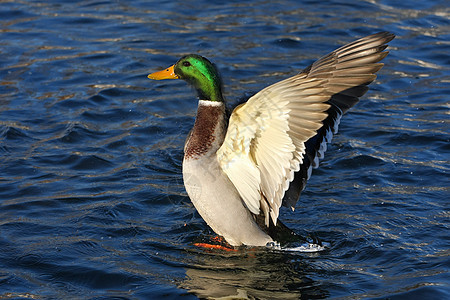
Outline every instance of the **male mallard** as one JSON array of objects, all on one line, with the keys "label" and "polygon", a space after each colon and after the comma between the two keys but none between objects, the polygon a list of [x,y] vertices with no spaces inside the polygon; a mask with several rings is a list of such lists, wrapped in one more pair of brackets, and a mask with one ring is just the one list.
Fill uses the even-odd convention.
[{"label": "male mallard", "polygon": [[151,79],[184,79],[197,90],[199,101],[195,124],[185,144],[183,166],[183,177],[186,190],[198,212],[210,227],[232,245],[264,246],[274,241],[268,228],[276,226],[281,204],[293,209],[311,173],[311,168],[317,166],[333,133],[336,133],[340,117],[355,104],[368,89],[367,85],[377,78],[375,74],[383,65],[380,61],[389,53],[385,50],[388,44],[395,36],[387,31],[368,36],[346,45],[321,58],[298,74],[269,86],[249,98],[247,102],[236,107],[228,120],[218,72],[211,62],[199,55],[191,54],[183,57],[167,69],[147,75]]}]

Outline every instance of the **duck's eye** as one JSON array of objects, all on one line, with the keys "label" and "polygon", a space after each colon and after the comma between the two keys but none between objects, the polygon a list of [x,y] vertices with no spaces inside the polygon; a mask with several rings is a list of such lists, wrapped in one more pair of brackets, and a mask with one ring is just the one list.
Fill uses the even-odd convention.
[{"label": "duck's eye", "polygon": [[187,67],[191,66],[191,63],[189,61],[185,61],[184,63],[183,61],[183,66]]}]

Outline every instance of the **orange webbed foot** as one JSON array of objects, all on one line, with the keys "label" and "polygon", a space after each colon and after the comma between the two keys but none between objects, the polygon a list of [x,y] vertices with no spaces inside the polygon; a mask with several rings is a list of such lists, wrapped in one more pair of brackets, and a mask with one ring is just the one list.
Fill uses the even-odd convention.
[{"label": "orange webbed foot", "polygon": [[234,246],[229,245],[225,240],[224,238],[220,236],[216,236],[216,237],[211,238],[212,241],[217,243],[194,243],[195,246],[204,248],[208,249],[212,249],[226,251],[231,252],[236,251],[238,251],[232,247]]}]

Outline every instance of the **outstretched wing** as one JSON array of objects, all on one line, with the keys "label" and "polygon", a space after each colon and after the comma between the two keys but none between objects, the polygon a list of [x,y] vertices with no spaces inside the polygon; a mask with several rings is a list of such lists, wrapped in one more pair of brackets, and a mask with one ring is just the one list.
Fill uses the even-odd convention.
[{"label": "outstretched wing", "polygon": [[[307,181],[311,175],[313,168],[319,167],[319,160],[322,159],[327,148],[327,143],[331,142],[333,135],[337,133],[340,120],[343,115],[359,101],[359,97],[363,96],[368,90],[367,85],[368,83],[354,87],[350,87],[338,93],[333,94],[327,103],[331,105],[327,112],[327,117],[323,122],[323,126],[318,130],[317,134],[305,143],[306,149],[303,162],[300,166],[300,170],[296,172],[294,178],[284,196],[282,205],[293,209],[300,196],[301,191],[305,188]],[[396,36],[387,32],[382,32],[361,39],[340,48],[330,54],[323,57],[305,69],[300,73],[309,74],[313,70],[322,65],[334,55],[339,55],[344,58],[340,60],[350,63],[353,58],[355,66],[366,59],[365,64],[373,64],[383,59],[389,53],[386,51],[382,52],[387,48],[387,43]],[[347,52],[346,56],[341,54]]]},{"label": "outstretched wing", "polygon": [[[297,172],[304,170],[304,161],[312,159],[305,157],[307,141],[322,131],[326,132],[323,121],[329,119],[335,106],[341,115],[357,102],[359,97],[367,91],[367,85],[377,77],[373,74],[383,66],[379,61],[388,54],[383,51],[386,45],[394,36],[388,33],[378,33],[364,38],[342,47],[323,57],[299,74],[269,86],[250,98],[246,103],[239,106],[232,113],[224,143],[217,152],[217,158],[222,168],[238,191],[249,210],[256,215],[264,211],[267,226],[270,218],[276,223],[283,198]],[[320,155],[321,151],[320,147],[315,151]],[[290,201],[285,200],[285,206]]]}]

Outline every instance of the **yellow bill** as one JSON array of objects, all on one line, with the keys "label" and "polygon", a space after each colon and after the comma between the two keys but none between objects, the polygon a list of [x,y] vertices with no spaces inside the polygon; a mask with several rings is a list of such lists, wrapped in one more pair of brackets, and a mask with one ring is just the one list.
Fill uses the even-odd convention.
[{"label": "yellow bill", "polygon": [[171,79],[178,79],[178,77],[174,72],[174,65],[173,65],[168,68],[164,70],[152,73],[147,76],[149,77],[147,78],[156,80]]}]

